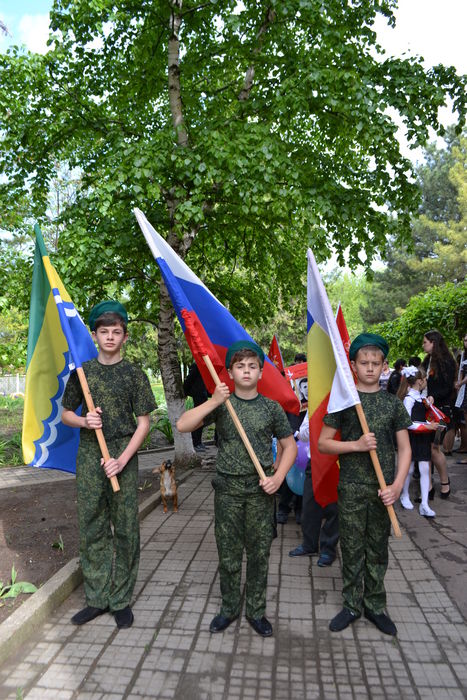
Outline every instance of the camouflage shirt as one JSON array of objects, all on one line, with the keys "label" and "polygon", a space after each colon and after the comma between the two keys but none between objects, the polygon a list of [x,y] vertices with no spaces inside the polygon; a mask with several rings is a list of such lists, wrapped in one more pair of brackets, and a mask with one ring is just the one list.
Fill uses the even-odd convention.
[{"label": "camouflage shirt", "polygon": [[[136,428],[135,417],[148,414],[156,408],[154,396],[147,377],[142,370],[123,359],[117,363],[109,365],[104,365],[95,358],[82,364],[83,368],[95,406],[102,409],[102,427],[104,435],[107,441],[133,435]],[[73,372],[70,376],[64,394],[62,403],[64,408],[75,411],[81,406],[83,415],[87,414],[87,410],[77,373]],[[82,430],[80,436],[81,440],[87,440],[96,441],[95,430]]]},{"label": "camouflage shirt", "polygon": [[[232,393],[230,400],[257,456],[261,465],[265,470],[273,465],[272,442],[273,437],[280,439],[290,436],[292,432],[287,418],[282,408],[278,403],[259,394],[254,399],[244,400]],[[223,474],[234,476],[248,476],[256,473],[253,463],[229,414],[226,405],[222,404],[206,417],[205,424],[215,422],[218,439],[217,470]]]},{"label": "camouflage shirt", "polygon": [[[370,431],[375,433],[377,441],[377,452],[386,483],[391,484],[394,478],[395,461],[394,437],[396,432],[407,428],[411,423],[411,419],[401,401],[395,396],[385,391],[371,393],[358,392]],[[358,452],[339,455],[340,471],[340,483],[348,483],[377,484],[377,478],[371,460],[370,454],[366,452]],[[325,424],[341,431],[341,441],[356,441],[363,435],[355,406],[339,412],[326,415],[323,420]]]}]

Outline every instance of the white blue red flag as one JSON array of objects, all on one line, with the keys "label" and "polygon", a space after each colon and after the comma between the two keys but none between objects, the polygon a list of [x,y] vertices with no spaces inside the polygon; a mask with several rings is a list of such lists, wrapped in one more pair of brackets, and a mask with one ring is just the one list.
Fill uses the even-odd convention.
[{"label": "white blue red flag", "polygon": [[[228,348],[233,342],[253,339],[222,304],[155,230],[141,211],[135,207],[134,212],[142,231],[159,267],[183,331],[207,388],[210,393],[214,390],[214,383],[202,359],[202,354],[208,354],[221,379],[233,390],[233,385],[224,366],[225,356]],[[299,402],[289,384],[269,359],[265,358],[262,378],[258,385],[258,392],[279,402],[286,411],[299,414]]]}]

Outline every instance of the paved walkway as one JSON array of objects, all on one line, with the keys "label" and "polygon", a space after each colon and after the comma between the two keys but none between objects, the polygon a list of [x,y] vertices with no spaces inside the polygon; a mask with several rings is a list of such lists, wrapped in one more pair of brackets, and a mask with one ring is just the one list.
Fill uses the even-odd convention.
[{"label": "paved walkway", "polygon": [[70,618],[83,604],[83,588],[78,588],[15,656],[9,658],[0,670],[0,698],[107,700],[152,698],[183,700],[292,700],[374,698],[464,699],[467,693],[467,628],[458,609],[425,556],[405,530],[401,541],[391,537],[389,570],[386,578],[389,610],[400,631],[397,639],[386,637],[363,618],[342,633],[329,633],[328,621],[340,608],[341,575],[338,561],[330,568],[319,569],[314,558],[289,559],[288,551],[300,541],[300,528],[291,522],[281,528],[272,548],[268,592],[268,615],[274,626],[275,637],[263,640],[254,633],[243,616],[221,635],[209,635],[208,624],[219,608],[219,586],[213,524],[212,472],[205,469],[194,472],[179,488],[180,512],[164,514],[160,505],[142,522],[142,557],[134,604],[135,624],[130,630],[117,631],[113,618],[107,614],[79,629],[69,623]]}]

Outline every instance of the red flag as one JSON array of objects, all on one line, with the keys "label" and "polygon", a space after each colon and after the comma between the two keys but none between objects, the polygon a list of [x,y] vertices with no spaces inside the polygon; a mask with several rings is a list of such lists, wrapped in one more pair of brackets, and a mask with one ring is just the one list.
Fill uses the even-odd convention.
[{"label": "red flag", "polygon": [[307,362],[296,364],[285,368],[285,375],[287,379],[291,381],[299,379],[307,376]]},{"label": "red flag", "polygon": [[284,365],[282,356],[278,341],[275,334],[273,336],[268,354],[269,359],[270,359],[281,373],[284,373]]},{"label": "red flag", "polygon": [[350,339],[348,331],[345,320],[343,314],[341,304],[339,303],[336,316],[336,322],[344,347],[350,365],[349,353],[350,345]]}]

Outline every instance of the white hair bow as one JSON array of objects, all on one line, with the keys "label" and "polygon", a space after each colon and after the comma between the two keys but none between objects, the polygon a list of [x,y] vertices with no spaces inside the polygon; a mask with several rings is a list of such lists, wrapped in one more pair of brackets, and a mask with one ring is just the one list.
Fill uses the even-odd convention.
[{"label": "white hair bow", "polygon": [[414,376],[418,373],[418,369],[414,366],[410,366],[402,368],[401,372],[404,377],[410,377]]}]

